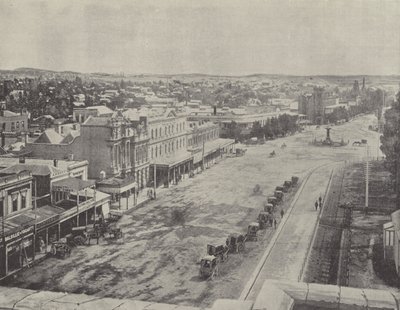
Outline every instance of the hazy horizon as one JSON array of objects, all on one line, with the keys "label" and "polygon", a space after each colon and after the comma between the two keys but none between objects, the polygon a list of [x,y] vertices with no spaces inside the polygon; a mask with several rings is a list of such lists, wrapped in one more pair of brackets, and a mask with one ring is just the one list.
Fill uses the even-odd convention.
[{"label": "hazy horizon", "polygon": [[111,2],[90,0],[77,1],[49,0],[24,0],[18,1],[0,0],[0,16],[3,22],[3,30],[0,34],[0,69],[11,70],[23,67],[57,71],[71,71],[83,73],[99,73],[135,75],[165,75],[198,74],[222,76],[268,75],[321,76],[400,75],[400,2],[395,0],[312,1],[308,0],[290,1],[262,0],[244,1],[207,1],[179,0],[171,1],[153,0],[149,1],[125,0]]}]

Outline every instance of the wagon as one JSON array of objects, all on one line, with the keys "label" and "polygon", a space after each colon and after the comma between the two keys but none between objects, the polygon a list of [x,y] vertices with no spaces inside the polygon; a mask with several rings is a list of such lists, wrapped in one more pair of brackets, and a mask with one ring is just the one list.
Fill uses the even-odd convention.
[{"label": "wagon", "polygon": [[258,239],[258,232],[260,228],[259,223],[254,222],[249,224],[247,233],[246,238],[247,240],[252,241],[257,241]]},{"label": "wagon", "polygon": [[278,201],[276,197],[272,196],[271,196],[267,198],[267,203],[271,204],[275,207],[278,203]]},{"label": "wagon", "polygon": [[208,256],[203,257],[200,262],[200,277],[204,279],[213,279],[215,275],[216,277],[218,274],[218,260],[215,256],[211,255],[206,255]]},{"label": "wagon", "polygon": [[269,203],[266,203],[264,206],[264,211],[270,213],[270,214],[274,212],[274,208],[275,209],[273,204]]},{"label": "wagon", "polygon": [[262,211],[258,216],[259,229],[265,229],[268,225],[271,226],[271,223],[272,215],[266,212]]},{"label": "wagon", "polygon": [[229,235],[226,241],[226,244],[229,250],[229,253],[239,253],[244,251],[245,247],[246,236],[239,234],[232,234],[230,235]]},{"label": "wagon", "polygon": [[223,262],[224,261],[228,258],[228,253],[229,249],[227,246],[221,245],[217,245],[208,244],[207,247],[207,254],[211,256],[215,256],[218,260],[219,261]]}]

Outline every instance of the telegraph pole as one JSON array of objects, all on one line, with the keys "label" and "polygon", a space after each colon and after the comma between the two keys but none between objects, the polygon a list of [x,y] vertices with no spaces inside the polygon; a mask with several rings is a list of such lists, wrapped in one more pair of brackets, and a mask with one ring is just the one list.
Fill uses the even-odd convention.
[{"label": "telegraph pole", "polygon": [[368,208],[369,192],[369,147],[370,146],[366,145],[366,153],[367,151],[366,163],[365,168],[366,178],[365,199],[365,216],[367,213]]},{"label": "telegraph pole", "polygon": [[154,162],[153,168],[154,166],[153,173],[153,178],[154,194],[154,200],[156,197],[156,165]]}]

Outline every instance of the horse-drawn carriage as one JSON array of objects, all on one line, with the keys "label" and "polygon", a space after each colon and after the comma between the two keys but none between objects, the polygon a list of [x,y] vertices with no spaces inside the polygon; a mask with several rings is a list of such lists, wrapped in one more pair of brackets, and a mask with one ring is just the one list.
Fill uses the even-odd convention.
[{"label": "horse-drawn carriage", "polygon": [[237,234],[232,234],[230,235],[229,235],[226,241],[226,245],[228,248],[228,252],[231,253],[239,253],[244,251],[245,247],[246,237],[245,235]]}]

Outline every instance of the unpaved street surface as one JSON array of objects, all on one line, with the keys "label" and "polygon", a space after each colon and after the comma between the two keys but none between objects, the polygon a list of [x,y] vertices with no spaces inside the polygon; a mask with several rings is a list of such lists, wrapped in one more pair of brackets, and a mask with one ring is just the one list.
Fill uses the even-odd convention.
[{"label": "unpaved street surface", "polygon": [[[332,127],[331,138],[339,142],[341,138],[351,141],[349,145],[341,148],[316,147],[309,144],[314,138],[321,139],[325,138],[325,129],[313,127],[300,134],[268,142],[264,145],[249,147],[244,157],[226,159],[192,179],[187,179],[177,186],[158,192],[157,199],[139,208],[132,210],[121,219],[120,225],[124,233],[124,241],[111,242],[101,241],[99,245],[84,246],[73,249],[72,256],[64,260],[51,258],[17,276],[11,284],[26,288],[84,293],[121,298],[132,298],[149,301],[202,306],[210,305],[216,298],[238,298],[268,244],[274,230],[268,228],[259,242],[246,243],[246,253],[233,255],[221,266],[220,276],[212,281],[204,281],[199,278],[199,259],[205,254],[207,243],[222,244],[230,233],[245,232],[248,224],[256,219],[267,196],[271,195],[275,187],[294,175],[300,176],[300,182],[312,168],[325,164],[358,158],[365,154],[365,147],[351,147],[352,140],[368,139],[372,149],[376,149],[377,133],[367,130],[375,116],[365,116],[345,125]],[[329,177],[329,173],[320,173],[305,194],[319,196]],[[285,256],[285,251],[297,251],[291,246],[281,250],[282,254],[273,258],[278,260]],[[253,189],[257,183],[261,186],[262,194],[254,196]],[[286,209],[295,191],[285,196]],[[273,149],[278,153],[274,159],[267,156]],[[287,145],[286,150],[279,147],[284,141]],[[302,234],[288,229],[287,234]],[[301,219],[307,224],[307,214]]]}]

